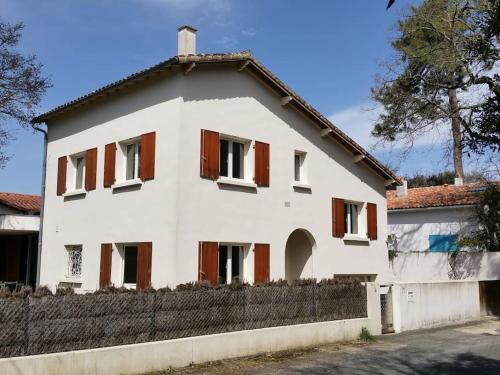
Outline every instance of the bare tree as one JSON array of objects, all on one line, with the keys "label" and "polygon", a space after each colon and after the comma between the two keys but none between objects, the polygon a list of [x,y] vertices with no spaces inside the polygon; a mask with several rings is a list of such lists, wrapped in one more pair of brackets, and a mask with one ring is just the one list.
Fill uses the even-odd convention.
[{"label": "bare tree", "polygon": [[3,167],[9,158],[5,153],[5,147],[12,138],[12,134],[7,127],[7,122],[13,120],[24,127],[28,127],[31,119],[34,115],[35,109],[40,102],[42,96],[50,85],[49,79],[42,77],[41,71],[42,65],[38,63],[34,55],[24,56],[16,51],[23,27],[22,23],[11,24],[0,22],[0,168]]}]

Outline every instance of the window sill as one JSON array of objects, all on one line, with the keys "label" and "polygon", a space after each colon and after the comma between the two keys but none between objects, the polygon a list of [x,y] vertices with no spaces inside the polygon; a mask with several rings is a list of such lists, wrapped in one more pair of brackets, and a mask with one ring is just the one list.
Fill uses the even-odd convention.
[{"label": "window sill", "polygon": [[69,191],[63,194],[63,197],[83,196],[86,195],[86,191],[83,189],[79,189],[77,190]]},{"label": "window sill", "polygon": [[345,235],[343,238],[344,241],[348,241],[365,242],[369,242],[369,239],[366,237],[354,235]]},{"label": "window sill", "polygon": [[142,180],[138,179],[132,179],[134,180],[129,180],[113,184],[111,187],[114,191],[114,189],[118,189],[126,187],[135,186],[139,186],[143,184]]},{"label": "window sill", "polygon": [[66,276],[59,282],[67,283],[78,284],[82,284],[82,279],[79,277],[72,277]]},{"label": "window sill", "polygon": [[308,184],[303,182],[302,182],[297,181],[292,183],[292,187],[295,188],[301,189],[312,190],[311,185]]},{"label": "window sill", "polygon": [[216,182],[219,184],[229,185],[245,187],[250,188],[257,188],[257,186],[255,183],[244,180],[229,178],[224,177],[220,177]]}]

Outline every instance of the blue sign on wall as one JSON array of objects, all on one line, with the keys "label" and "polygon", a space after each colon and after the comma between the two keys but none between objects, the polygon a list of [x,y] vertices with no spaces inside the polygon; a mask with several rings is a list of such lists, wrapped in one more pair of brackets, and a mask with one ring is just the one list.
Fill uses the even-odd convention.
[{"label": "blue sign on wall", "polygon": [[434,252],[445,252],[454,251],[458,250],[457,241],[459,235],[429,235],[429,251]]}]

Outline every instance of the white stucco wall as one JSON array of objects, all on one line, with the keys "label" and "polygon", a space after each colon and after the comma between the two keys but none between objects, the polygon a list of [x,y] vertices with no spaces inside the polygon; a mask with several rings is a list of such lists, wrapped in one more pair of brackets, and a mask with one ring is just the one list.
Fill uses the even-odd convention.
[{"label": "white stucco wall", "polygon": [[[157,287],[195,280],[197,276],[199,241],[242,243],[248,249],[244,264],[246,281],[253,282],[253,243],[269,243],[271,249],[270,270],[272,279],[284,278],[285,272],[285,247],[288,236],[297,228],[307,229],[313,235],[316,244],[312,260],[313,276],[318,278],[331,277],[335,274],[376,274],[380,283],[390,279],[385,241],[387,221],[384,180],[363,164],[355,164],[350,153],[330,139],[320,137],[318,127],[291,108],[280,106],[280,98],[247,73],[231,69],[205,68],[193,70],[188,76],[178,75],[116,99],[49,124],[46,203],[42,254],[41,283],[53,286],[64,280],[66,266],[65,245],[83,244],[82,290],[92,290],[98,287],[100,243],[153,241],[152,284]],[[199,177],[200,128],[270,144],[270,187],[253,189],[223,185]],[[104,144],[120,141],[156,130],[156,178],[137,188],[115,191],[103,188]],[[338,197],[355,201],[376,203],[378,208],[378,240],[361,243],[348,243],[332,237],[331,197]],[[87,150],[98,146],[97,189],[81,197],[64,198],[56,196],[57,157]],[[306,166],[311,193],[299,192],[292,189],[294,150],[307,151]],[[115,283],[120,277],[119,254],[114,250],[112,279]],[[249,167],[253,176],[253,148],[250,148]],[[363,209],[362,225],[366,225],[366,214]]]},{"label": "white stucco wall", "polygon": [[0,214],[0,233],[15,232],[39,232],[40,217],[37,215],[10,214]]},{"label": "white stucco wall", "polygon": [[470,207],[448,207],[444,208],[440,207],[438,208],[412,209],[410,210],[388,210],[388,234],[393,234],[397,235],[398,250],[403,252],[416,251],[429,251],[429,234],[460,234],[465,233],[475,228],[471,219],[473,213]]},{"label": "white stucco wall", "polygon": [[396,283],[392,286],[393,314],[393,324],[396,333],[404,331],[428,328],[480,320],[479,291],[478,282],[470,281],[456,281],[454,282],[412,283]]}]

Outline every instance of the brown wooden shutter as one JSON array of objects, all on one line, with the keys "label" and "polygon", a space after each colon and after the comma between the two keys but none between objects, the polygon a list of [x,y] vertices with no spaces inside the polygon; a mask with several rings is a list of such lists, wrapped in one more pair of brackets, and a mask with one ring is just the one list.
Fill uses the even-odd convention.
[{"label": "brown wooden shutter", "polygon": [[270,278],[270,244],[255,244],[255,248],[254,250],[255,254],[254,259],[254,284],[263,283],[268,282]]},{"label": "brown wooden shutter", "polygon": [[377,238],[377,205],[373,203],[367,203],[367,237],[371,240],[376,240]]},{"label": "brown wooden shutter", "polygon": [[67,164],[67,156],[63,156],[58,158],[58,164],[57,185],[57,195],[63,195],[66,191],[66,186]]},{"label": "brown wooden shutter", "polygon": [[265,187],[269,187],[270,183],[270,168],[269,164],[270,158],[270,148],[269,144],[257,141],[255,143],[255,183],[259,186]]},{"label": "brown wooden shutter", "polygon": [[143,181],[147,180],[154,179],[155,171],[155,155],[156,133],[154,132],[141,135],[140,163],[140,177]]},{"label": "brown wooden shutter", "polygon": [[99,286],[101,289],[106,287],[111,284],[111,277],[112,255],[112,244],[101,244],[100,272],[99,282]]},{"label": "brown wooden shutter", "polygon": [[198,281],[209,281],[212,285],[216,285],[218,282],[218,242],[199,242],[199,253],[198,258],[199,262],[198,271]]},{"label": "brown wooden shutter", "polygon": [[336,198],[332,198],[332,233],[334,237],[342,238],[345,234],[344,203],[343,199]]},{"label": "brown wooden shutter", "polygon": [[202,129],[201,132],[200,164],[200,176],[207,178],[214,179],[214,180],[219,178],[219,164],[220,152],[219,150],[220,146],[219,133],[207,130]]},{"label": "brown wooden shutter", "polygon": [[85,190],[94,190],[96,187],[96,181],[97,159],[97,148],[93,148],[86,151],[85,164]]},{"label": "brown wooden shutter", "polygon": [[138,243],[137,256],[137,266],[136,289],[141,290],[151,286],[151,279],[152,257],[152,242],[144,242]]},{"label": "brown wooden shutter", "polygon": [[104,169],[104,187],[108,187],[112,186],[115,182],[115,175],[116,153],[116,143],[110,143],[105,146]]}]

